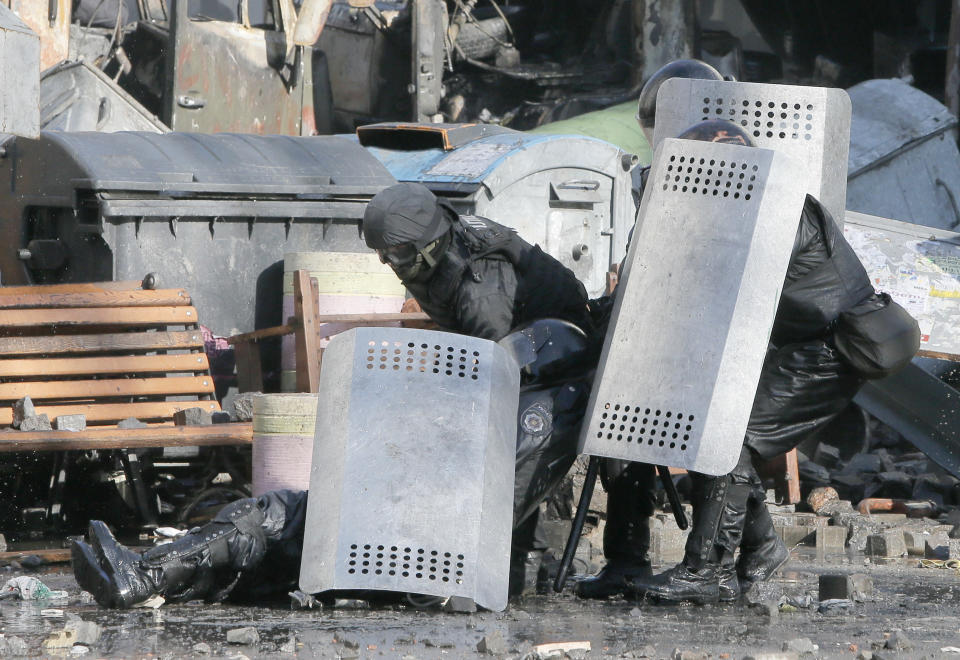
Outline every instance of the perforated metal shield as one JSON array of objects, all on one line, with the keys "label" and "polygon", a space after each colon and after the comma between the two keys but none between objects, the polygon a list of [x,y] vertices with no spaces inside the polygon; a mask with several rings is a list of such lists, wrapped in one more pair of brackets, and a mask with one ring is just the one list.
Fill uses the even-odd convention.
[{"label": "perforated metal shield", "polygon": [[329,590],[378,590],[471,598],[487,609],[502,610],[507,603],[519,381],[519,368],[505,350],[493,342],[444,332],[394,328],[356,328],[335,337],[324,351],[300,583],[301,589],[309,594]]},{"label": "perforated metal shield", "polygon": [[679,467],[714,475],[729,473],[739,455],[801,212],[805,193],[795,162],[781,152],[733,145],[668,139],[658,148],[642,203],[589,402],[580,445],[583,453]]},{"label": "perforated metal shield", "polygon": [[805,191],[817,198],[830,212],[838,223],[842,225],[846,204],[848,154],[850,142],[851,103],[846,91],[839,89],[801,86],[681,79],[671,79],[662,84],[657,97],[654,144],[659,145],[664,138],[675,137],[694,124],[705,119],[725,119],[741,125],[752,135],[755,145],[789,154],[802,165],[799,175],[805,180]]}]

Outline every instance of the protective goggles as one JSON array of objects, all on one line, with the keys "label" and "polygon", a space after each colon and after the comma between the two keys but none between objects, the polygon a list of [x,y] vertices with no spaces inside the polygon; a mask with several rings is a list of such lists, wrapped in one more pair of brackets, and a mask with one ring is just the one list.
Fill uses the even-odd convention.
[{"label": "protective goggles", "polygon": [[382,263],[387,264],[394,268],[400,268],[412,264],[419,255],[419,250],[412,242],[376,250]]}]

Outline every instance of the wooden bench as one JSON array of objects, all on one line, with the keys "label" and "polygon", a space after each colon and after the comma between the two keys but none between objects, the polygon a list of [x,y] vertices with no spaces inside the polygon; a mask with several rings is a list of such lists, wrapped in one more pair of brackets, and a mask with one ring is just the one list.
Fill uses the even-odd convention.
[{"label": "wooden bench", "polygon": [[[132,416],[155,427],[149,436],[156,446],[164,446],[168,435],[174,445],[182,434],[172,426],[174,412],[198,406],[210,412],[219,411],[196,311],[185,289],[143,289],[137,282],[0,287],[0,428],[13,424],[12,403],[28,395],[34,402],[37,414],[47,414],[52,423],[61,415],[84,414],[89,429],[84,433],[93,440],[100,430],[115,426],[117,422]],[[23,451],[29,442],[22,433],[8,440],[0,434],[0,451]],[[235,444],[243,429],[227,432],[217,428],[210,436]],[[38,443],[44,443],[42,432],[32,432]]]}]

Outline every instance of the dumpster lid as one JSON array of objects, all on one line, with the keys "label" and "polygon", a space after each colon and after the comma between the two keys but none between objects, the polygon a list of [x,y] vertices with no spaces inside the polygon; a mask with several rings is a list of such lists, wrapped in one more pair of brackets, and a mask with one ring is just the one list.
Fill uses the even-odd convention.
[{"label": "dumpster lid", "polygon": [[112,190],[172,191],[193,194],[216,192],[224,193],[329,194],[373,194],[396,181],[380,162],[356,143],[340,137],[326,136],[317,137],[267,136],[221,133],[217,134],[122,132],[112,133],[43,131],[41,140],[50,152],[49,157],[63,158],[72,165],[68,169],[72,187],[77,189]]}]

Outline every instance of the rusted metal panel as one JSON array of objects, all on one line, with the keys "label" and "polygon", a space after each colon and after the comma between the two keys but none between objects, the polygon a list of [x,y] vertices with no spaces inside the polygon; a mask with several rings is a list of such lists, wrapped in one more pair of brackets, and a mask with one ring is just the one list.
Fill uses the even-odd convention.
[{"label": "rusted metal panel", "polygon": [[35,138],[39,136],[39,76],[40,42],[38,36],[13,12],[0,3],[0,133],[9,133],[25,137]]},{"label": "rusted metal panel", "polygon": [[[187,14],[187,0],[171,1],[172,46],[168,55],[169,92],[167,96],[165,121],[175,131],[202,132],[230,132],[299,135],[301,130],[305,90],[313,88],[303,82],[304,65],[292,56],[292,36],[281,29],[282,19],[279,11],[265,17],[273,23],[272,27],[249,26],[250,17],[245,4],[242,18],[247,24],[213,20],[191,20]],[[306,48],[302,60],[313,59],[312,51]],[[312,98],[306,104],[312,108]]]},{"label": "rusted metal panel", "polygon": [[40,60],[40,69],[44,70],[67,58],[69,46],[69,28],[71,20],[71,2],[67,0],[0,0],[20,16],[23,21],[39,36],[41,49]]}]

